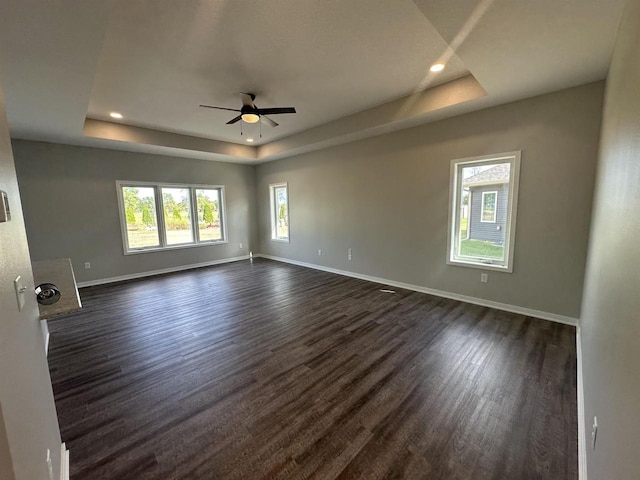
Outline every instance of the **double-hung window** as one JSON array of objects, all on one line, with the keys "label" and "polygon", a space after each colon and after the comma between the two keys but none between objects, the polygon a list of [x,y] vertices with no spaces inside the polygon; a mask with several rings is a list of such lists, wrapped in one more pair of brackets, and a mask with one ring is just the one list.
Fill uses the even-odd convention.
[{"label": "double-hung window", "polygon": [[270,199],[271,221],[271,236],[272,240],[277,241],[289,242],[289,214],[288,191],[288,183],[270,184]]},{"label": "double-hung window", "polygon": [[161,184],[137,182],[117,181],[117,187],[124,249],[126,254],[184,247],[209,245],[226,242],[226,233],[224,203],[224,186],[214,186]]},{"label": "double-hung window", "polygon": [[513,260],[520,160],[520,151],[451,161],[451,189],[449,219],[449,235],[447,260],[449,264],[513,272]]}]

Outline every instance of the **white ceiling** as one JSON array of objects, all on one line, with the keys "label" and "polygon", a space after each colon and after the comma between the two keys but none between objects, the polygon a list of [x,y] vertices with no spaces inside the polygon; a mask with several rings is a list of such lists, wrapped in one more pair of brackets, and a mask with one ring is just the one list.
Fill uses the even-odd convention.
[{"label": "white ceiling", "polygon": [[[0,75],[12,137],[253,163],[333,143],[376,134],[605,78],[624,0],[348,0],[184,0],[179,2],[171,0],[23,0],[4,7],[0,23]],[[235,113],[197,108],[201,102],[233,108],[240,107],[239,91],[255,91],[259,107],[296,106],[298,114],[274,116],[280,127],[264,127],[261,143],[256,126],[245,125],[245,136],[240,137],[240,124],[224,125]],[[433,86],[465,76],[479,84],[475,95],[460,95],[460,102],[431,102],[427,108],[406,113],[403,104],[414,103],[432,92],[446,92]],[[126,135],[84,136],[85,117],[107,121],[109,111],[120,111],[125,117],[118,128],[147,127]],[[224,146],[225,142],[242,143],[249,134],[261,148],[239,150]],[[437,76],[428,72],[428,65],[441,59],[448,61],[446,70]],[[469,84],[464,78],[446,91]]]},{"label": "white ceiling", "polygon": [[[90,117],[108,120],[108,113],[114,110],[122,112],[127,124],[241,143],[240,124],[225,125],[236,113],[198,108],[201,103],[237,108],[241,106],[239,91],[257,93],[255,102],[259,107],[294,106],[298,114],[272,117],[281,125],[277,128],[263,127],[263,142],[281,138],[378,105],[409,94],[427,77],[440,83],[466,74],[463,63],[454,55],[443,73],[437,76],[429,73],[428,66],[447,52],[448,46],[411,1],[331,0],[283,0],[174,2],[151,0],[129,1],[110,16],[98,66],[88,111]],[[259,144],[257,126],[244,124]]]}]

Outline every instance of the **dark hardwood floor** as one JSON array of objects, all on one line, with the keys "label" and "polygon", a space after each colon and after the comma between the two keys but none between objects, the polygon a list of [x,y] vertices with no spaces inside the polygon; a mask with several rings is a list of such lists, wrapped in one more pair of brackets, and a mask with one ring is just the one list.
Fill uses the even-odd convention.
[{"label": "dark hardwood floor", "polygon": [[575,328],[405,290],[392,294],[380,292],[381,285],[271,261],[257,259],[123,283],[82,289],[83,311],[49,323],[52,334],[49,361],[63,440],[70,449],[72,479],[418,479],[577,479],[577,445]]}]

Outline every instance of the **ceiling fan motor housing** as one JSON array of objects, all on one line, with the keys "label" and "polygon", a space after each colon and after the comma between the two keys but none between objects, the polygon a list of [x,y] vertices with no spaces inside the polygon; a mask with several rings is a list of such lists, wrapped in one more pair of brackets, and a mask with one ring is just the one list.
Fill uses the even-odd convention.
[{"label": "ceiling fan motor housing", "polygon": [[245,114],[252,113],[258,115],[257,108],[253,107],[249,105],[243,105],[241,108],[241,114]]}]

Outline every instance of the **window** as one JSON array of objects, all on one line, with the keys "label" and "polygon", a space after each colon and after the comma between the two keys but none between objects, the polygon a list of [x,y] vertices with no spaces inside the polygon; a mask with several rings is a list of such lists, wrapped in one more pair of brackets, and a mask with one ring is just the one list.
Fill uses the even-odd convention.
[{"label": "window", "polygon": [[220,189],[214,188],[212,189],[195,189],[196,195],[198,222],[198,233],[200,242],[209,241],[223,241],[223,233],[220,214],[221,198]]},{"label": "window", "polygon": [[513,257],[520,160],[520,152],[512,152],[503,154],[451,161],[451,191],[449,220],[448,264],[467,266],[513,272]]},{"label": "window", "polygon": [[126,254],[166,249],[207,245],[225,242],[224,211],[224,186],[172,185],[117,181],[117,185],[124,249]]},{"label": "window", "polygon": [[496,223],[496,215],[497,191],[493,191],[489,192],[482,192],[482,207],[481,222],[488,223]]},{"label": "window", "polygon": [[272,236],[272,240],[288,242],[289,240],[289,221],[288,198],[288,185],[285,183],[270,185],[271,224]]},{"label": "window", "polygon": [[189,244],[194,242],[193,229],[191,215],[191,190],[188,188],[173,188],[161,187],[166,241],[166,245],[172,245]]},{"label": "window", "polygon": [[134,249],[159,247],[160,243],[156,210],[155,189],[147,187],[122,186],[122,195],[124,211],[124,215],[129,248]]}]

